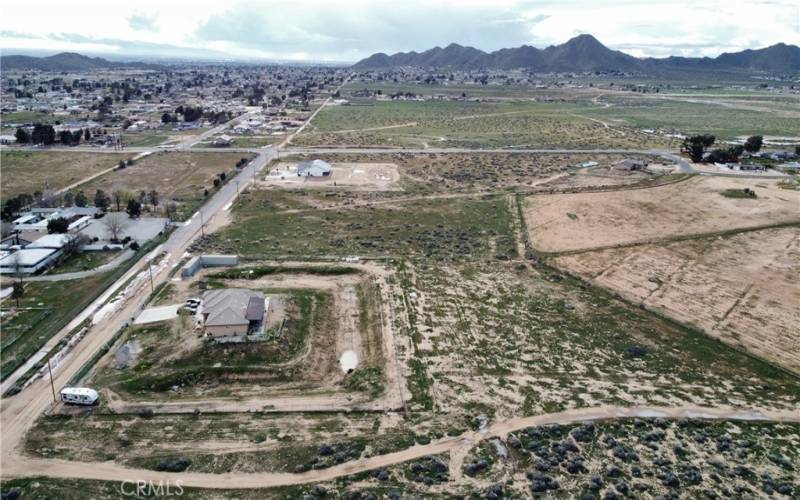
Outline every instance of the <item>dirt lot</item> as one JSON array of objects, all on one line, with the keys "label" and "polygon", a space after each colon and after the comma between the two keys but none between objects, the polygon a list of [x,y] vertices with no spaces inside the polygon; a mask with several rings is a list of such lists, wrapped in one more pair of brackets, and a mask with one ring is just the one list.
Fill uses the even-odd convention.
[{"label": "dirt lot", "polygon": [[[646,242],[673,237],[721,231],[800,220],[800,192],[780,189],[776,181],[711,177],[696,177],[687,181],[648,189],[595,193],[563,194],[527,197],[526,218],[530,239],[536,249],[546,252],[563,252]],[[758,199],[729,198],[721,195],[726,189],[755,189]]]},{"label": "dirt lot", "polygon": [[797,286],[797,278],[800,274],[800,228],[792,227],[744,233],[729,237],[588,252],[555,258],[557,265],[589,279],[593,283],[613,290],[630,299],[697,327],[729,344],[745,349],[800,374],[800,335],[796,326],[800,323],[800,290]]},{"label": "dirt lot", "polygon": [[266,177],[262,185],[286,188],[306,189],[323,188],[335,186],[370,191],[399,190],[397,183],[400,177],[397,165],[390,163],[362,163],[342,162],[332,163],[332,175],[324,177],[298,177],[296,163],[282,162],[276,165]]},{"label": "dirt lot", "polygon": [[0,155],[0,164],[2,168],[2,187],[0,194],[4,200],[22,193],[32,194],[39,191],[44,193],[64,188],[80,180],[112,167],[121,160],[126,159],[136,154],[118,153],[85,153],[77,152],[3,151]]},{"label": "dirt lot", "polygon": [[194,207],[204,199],[204,189],[212,190],[214,178],[224,172],[228,177],[234,173],[236,162],[243,157],[251,158],[254,156],[242,153],[208,153],[163,152],[147,156],[136,161],[134,165],[102,176],[81,187],[84,192],[92,193],[101,188],[109,194],[118,190],[136,193],[143,190],[148,191],[155,190],[159,193],[162,206],[168,201],[178,202],[180,211],[191,213]]}]

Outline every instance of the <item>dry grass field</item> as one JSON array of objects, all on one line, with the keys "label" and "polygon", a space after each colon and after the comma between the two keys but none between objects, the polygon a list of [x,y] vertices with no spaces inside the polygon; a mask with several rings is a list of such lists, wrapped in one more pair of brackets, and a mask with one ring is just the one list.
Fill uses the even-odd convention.
[{"label": "dry grass field", "polygon": [[160,152],[137,160],[134,165],[102,176],[80,187],[89,197],[98,189],[102,189],[109,193],[119,190],[134,193],[155,190],[159,193],[162,205],[169,201],[176,202],[183,213],[191,213],[204,198],[204,189],[212,190],[214,178],[223,172],[229,177],[235,170],[235,164],[242,157],[252,158],[253,155],[244,153],[172,152]]},{"label": "dry grass field", "polygon": [[[594,193],[562,194],[530,197],[526,199],[526,218],[530,240],[536,249],[545,252],[575,251],[647,242],[675,237],[733,230],[739,228],[800,221],[800,192],[781,189],[776,181],[714,177],[697,177],[686,181],[648,189]],[[722,192],[730,189],[739,190],[750,187],[757,193],[757,199],[723,197]]]},{"label": "dry grass field", "polygon": [[692,241],[604,250],[556,257],[556,264],[601,286],[612,290],[631,300],[690,324],[727,343],[746,350],[800,374],[800,333],[796,327],[800,322],[800,289],[797,285],[797,278],[800,274],[800,227],[791,227],[743,233],[723,238],[706,238]]},{"label": "dry grass field", "polygon": [[72,184],[104,170],[114,167],[118,162],[133,156],[127,153],[114,153],[102,154],[77,152],[4,151],[0,153],[0,167],[2,171],[2,179],[0,191],[0,196],[4,200],[22,193],[32,194],[38,191],[44,193],[50,191],[62,189]]},{"label": "dry grass field", "polygon": [[635,129],[588,116],[587,112],[602,108],[600,104],[589,102],[539,102],[525,99],[513,101],[385,101],[369,102],[358,105],[328,107],[318,114],[313,121],[293,142],[305,146],[328,145],[420,147],[553,147],[574,147],[648,148],[666,145],[667,141],[655,135],[644,134]]}]

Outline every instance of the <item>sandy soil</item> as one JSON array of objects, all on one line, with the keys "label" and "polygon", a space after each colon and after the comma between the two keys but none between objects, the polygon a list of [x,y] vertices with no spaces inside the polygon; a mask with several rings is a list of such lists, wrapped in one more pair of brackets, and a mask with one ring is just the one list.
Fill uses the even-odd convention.
[{"label": "sandy soil", "polygon": [[390,163],[333,163],[331,176],[323,177],[297,177],[297,164],[284,162],[276,165],[264,179],[263,185],[285,188],[306,189],[340,187],[360,190],[375,191],[398,190],[397,182],[400,178],[397,165]]},{"label": "sandy soil", "polygon": [[[800,192],[780,189],[776,181],[714,177],[699,177],[683,182],[647,189],[612,192],[531,196],[527,199],[526,218],[530,239],[534,247],[544,252],[564,252],[662,240],[672,237],[714,232],[800,220]],[[758,199],[729,198],[719,194],[726,189],[754,188]]]},{"label": "sandy soil", "polygon": [[742,233],[731,237],[596,251],[558,257],[555,264],[589,279],[595,284],[611,289],[630,299],[699,328],[729,344],[746,350],[800,374],[800,333],[796,327],[800,322],[800,289],[797,285],[797,278],[800,274],[800,228],[792,227]]}]

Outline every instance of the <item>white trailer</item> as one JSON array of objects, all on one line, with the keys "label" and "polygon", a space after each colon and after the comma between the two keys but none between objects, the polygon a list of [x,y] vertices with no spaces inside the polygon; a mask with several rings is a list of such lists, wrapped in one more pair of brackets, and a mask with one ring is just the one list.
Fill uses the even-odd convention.
[{"label": "white trailer", "polygon": [[88,388],[65,387],[60,392],[61,401],[67,404],[90,406],[99,404],[99,394],[95,389]]}]

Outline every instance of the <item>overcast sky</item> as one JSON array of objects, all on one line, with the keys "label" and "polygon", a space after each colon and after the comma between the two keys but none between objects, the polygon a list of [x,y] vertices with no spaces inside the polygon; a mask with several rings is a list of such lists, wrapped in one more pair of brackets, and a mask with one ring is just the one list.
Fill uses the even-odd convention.
[{"label": "overcast sky", "polygon": [[539,47],[562,43],[577,34],[591,33],[608,46],[636,56],[715,56],[723,52],[762,47],[781,42],[800,45],[800,0],[723,1],[713,0],[615,0],[538,1],[492,0],[488,1],[382,0],[245,0],[241,1],[181,0],[92,0],[68,1],[36,0],[32,2],[7,2],[0,13],[0,45],[4,54],[35,50],[52,52],[67,51],[123,57],[130,56],[327,61],[353,62],[376,52],[418,51],[455,42],[488,51],[527,44]]}]

